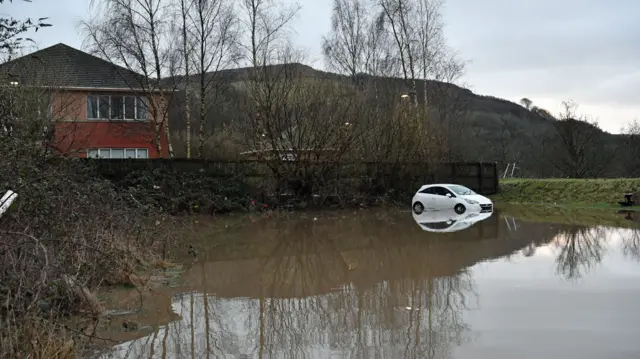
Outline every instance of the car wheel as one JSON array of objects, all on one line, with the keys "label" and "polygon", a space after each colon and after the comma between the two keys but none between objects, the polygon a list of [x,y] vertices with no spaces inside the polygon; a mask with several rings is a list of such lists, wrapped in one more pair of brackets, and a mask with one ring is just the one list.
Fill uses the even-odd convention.
[{"label": "car wheel", "polygon": [[417,202],[413,204],[413,211],[415,214],[419,214],[423,213],[424,209],[423,203]]},{"label": "car wheel", "polygon": [[465,213],[466,209],[466,207],[465,206],[461,204],[457,204],[454,208],[454,210],[458,215]]}]

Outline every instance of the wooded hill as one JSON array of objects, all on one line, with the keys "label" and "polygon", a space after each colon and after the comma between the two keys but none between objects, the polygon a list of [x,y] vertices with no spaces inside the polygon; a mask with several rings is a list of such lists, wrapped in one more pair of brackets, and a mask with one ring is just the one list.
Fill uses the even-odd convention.
[{"label": "wooded hill", "polygon": [[[447,134],[451,157],[440,160],[498,162],[502,169],[506,163],[516,162],[521,176],[532,177],[624,177],[640,175],[636,165],[640,163],[640,142],[636,136],[614,135],[603,131],[592,123],[573,114],[568,114],[567,118],[558,119],[542,109],[533,108],[529,109],[507,100],[476,94],[469,90],[452,84],[435,81],[418,81],[416,86],[419,105],[424,105],[424,91],[428,94],[429,116],[441,125],[439,131]],[[207,99],[204,157],[213,158],[235,158],[244,148],[234,139],[241,135],[233,124],[242,118],[243,106],[247,100],[247,84],[252,78],[253,68],[242,68],[208,73],[204,80],[216,83],[215,98]],[[270,66],[263,70],[275,75],[284,69],[302,78],[327,80],[352,85],[364,90],[371,87],[382,89],[384,100],[397,101],[408,92],[409,87],[403,79],[378,77],[363,75],[354,78],[338,74],[317,70],[305,65],[295,63],[283,65]],[[170,114],[170,122],[176,157],[184,157],[186,132],[184,117],[184,78],[173,77],[165,80],[177,84],[178,90],[173,97]],[[191,76],[189,80],[191,89],[200,85],[200,76]],[[199,114],[200,109],[196,101],[192,101],[191,116]],[[196,138],[198,131],[197,126],[192,125],[192,138]],[[438,110],[448,108],[443,113]]]}]

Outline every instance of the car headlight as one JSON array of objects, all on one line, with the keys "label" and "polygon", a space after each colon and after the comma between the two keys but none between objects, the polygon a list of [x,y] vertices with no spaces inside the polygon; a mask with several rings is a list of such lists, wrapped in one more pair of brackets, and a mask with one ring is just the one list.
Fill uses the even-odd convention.
[{"label": "car headlight", "polygon": [[474,200],[466,199],[465,197],[465,201],[470,204],[472,205],[476,205],[480,202],[478,202]]}]

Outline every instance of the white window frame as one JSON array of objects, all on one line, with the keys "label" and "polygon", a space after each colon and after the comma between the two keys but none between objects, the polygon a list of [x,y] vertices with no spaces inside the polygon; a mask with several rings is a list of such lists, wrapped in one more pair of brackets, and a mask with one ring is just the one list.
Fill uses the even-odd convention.
[{"label": "white window frame", "polygon": [[[98,95],[87,95],[86,98],[86,116],[87,120],[99,120],[100,115],[99,106],[99,99]],[[98,115],[97,117],[90,117],[89,112],[89,98],[95,98],[96,100],[96,111]]]},{"label": "white window frame", "polygon": [[[135,157],[132,159],[149,159],[149,148],[89,148],[86,153],[87,158],[100,159],[112,159],[111,154],[113,150],[122,150],[125,157],[120,159],[131,159],[131,157],[126,157],[127,150],[132,151],[130,150],[135,150]],[[109,151],[109,157],[107,158],[100,157],[100,151]],[[98,157],[90,157],[90,151],[98,151]],[[143,152],[142,151],[146,152],[146,157],[139,157],[139,152]]]},{"label": "white window frame", "polygon": [[[138,107],[137,105],[138,101],[138,97],[131,95],[124,95],[123,98],[123,117],[124,121],[140,121],[142,120],[137,119],[138,111],[137,112]],[[126,99],[128,98],[133,98],[134,100],[133,105],[134,109],[133,114],[133,118],[127,118],[126,113]]]},{"label": "white window frame", "polygon": [[[112,121],[125,121],[132,122],[136,121],[143,122],[149,120],[149,110],[144,97],[138,96],[134,94],[111,95],[97,94],[88,94],[86,97],[86,119],[89,121],[103,121],[107,120]],[[123,119],[117,119],[111,118],[112,108],[112,97],[122,97],[122,107]],[[131,96],[134,100],[134,118],[132,119],[126,117],[126,98]],[[96,97],[96,109],[98,114],[98,118],[89,117],[88,105],[90,97]],[[100,109],[101,98],[108,98],[108,116],[104,118]],[[146,114],[146,119],[138,118],[138,108],[144,106]]]}]

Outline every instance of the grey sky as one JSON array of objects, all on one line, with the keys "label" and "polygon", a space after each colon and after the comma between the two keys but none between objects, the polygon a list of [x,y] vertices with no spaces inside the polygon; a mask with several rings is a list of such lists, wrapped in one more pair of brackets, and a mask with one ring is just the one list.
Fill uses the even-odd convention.
[{"label": "grey sky", "polygon": [[[522,97],[529,97],[533,102],[554,112],[559,111],[561,100],[572,99],[580,104],[580,110],[597,118],[604,129],[617,133],[621,126],[635,118],[640,119],[640,28],[636,21],[640,12],[640,0],[540,0],[534,1],[512,0],[449,0],[444,11],[447,37],[463,58],[470,62],[464,81],[474,92],[518,101]],[[34,17],[49,16],[54,26],[32,36],[40,48],[61,42],[81,49],[82,37],[77,32],[78,22],[89,15],[89,0],[34,0],[31,4],[20,1],[1,5],[2,12],[17,17],[29,16]],[[293,25],[296,42],[306,49],[312,66],[321,67],[320,39],[330,28],[331,0],[299,0],[302,9]]]}]

